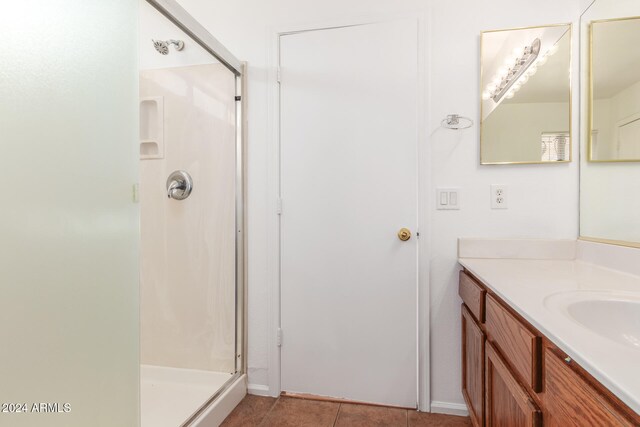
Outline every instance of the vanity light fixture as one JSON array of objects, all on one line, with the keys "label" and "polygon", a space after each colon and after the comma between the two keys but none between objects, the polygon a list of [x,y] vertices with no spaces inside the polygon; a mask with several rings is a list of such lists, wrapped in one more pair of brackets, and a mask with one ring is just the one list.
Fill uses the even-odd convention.
[{"label": "vanity light fixture", "polygon": [[532,66],[538,57],[541,47],[541,41],[537,37],[531,44],[523,49],[519,48],[514,50],[514,55],[507,61],[503,67],[499,69],[497,74],[493,81],[488,85],[483,95],[483,100],[493,99],[497,104],[503,97],[509,99],[513,97],[515,93],[537,70],[536,65]]}]

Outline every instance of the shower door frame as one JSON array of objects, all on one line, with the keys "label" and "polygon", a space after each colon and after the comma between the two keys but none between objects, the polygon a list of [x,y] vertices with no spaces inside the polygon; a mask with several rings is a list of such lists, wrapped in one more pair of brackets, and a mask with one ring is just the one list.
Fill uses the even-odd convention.
[{"label": "shower door frame", "polygon": [[244,115],[244,107],[246,90],[245,77],[246,64],[240,61],[230,52],[192,16],[174,0],[145,0],[153,7],[226,67],[235,77],[236,137],[236,201],[235,210],[236,254],[235,258],[236,272],[235,295],[236,322],[235,365],[235,371],[231,378],[206,401],[183,425],[189,425],[199,417],[214,401],[234,384],[245,373],[247,364],[246,344],[246,288],[245,275],[246,265],[245,246],[246,239],[245,226],[245,179],[244,175],[245,151],[244,130],[246,121]]}]

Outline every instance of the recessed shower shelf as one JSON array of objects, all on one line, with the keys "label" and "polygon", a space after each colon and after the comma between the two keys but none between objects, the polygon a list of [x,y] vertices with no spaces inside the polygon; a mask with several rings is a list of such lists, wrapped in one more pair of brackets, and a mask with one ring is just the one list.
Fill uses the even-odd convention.
[{"label": "recessed shower shelf", "polygon": [[139,141],[140,159],[160,159],[164,158],[164,110],[163,97],[148,97],[140,99],[140,137]]}]

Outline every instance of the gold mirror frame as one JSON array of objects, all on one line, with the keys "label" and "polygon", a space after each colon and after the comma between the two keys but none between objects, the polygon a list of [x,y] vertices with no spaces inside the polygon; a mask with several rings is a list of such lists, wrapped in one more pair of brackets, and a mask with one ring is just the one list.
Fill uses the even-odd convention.
[{"label": "gold mirror frame", "polygon": [[[479,84],[480,114],[479,126],[480,128],[480,146],[479,155],[480,165],[516,165],[539,164],[545,165],[554,164],[565,164],[573,162],[573,138],[574,134],[573,129],[573,56],[573,23],[560,23],[558,24],[542,25],[504,29],[482,31],[480,34],[480,79]],[[482,160],[483,144],[483,103],[482,95],[483,89],[484,74],[483,57],[483,39],[485,34],[509,31],[525,30],[539,28],[561,27],[562,26],[569,27],[569,43],[570,47],[569,68],[569,156],[568,160],[564,160],[551,162],[539,161],[490,162],[486,162]]]},{"label": "gold mirror frame", "polygon": [[[619,163],[640,162],[640,159],[613,159],[599,160],[593,158],[593,113],[594,103],[593,94],[594,90],[593,65],[593,25],[595,24],[619,21],[640,20],[640,16],[631,16],[633,17],[615,18],[610,19],[594,20],[589,22],[589,35],[588,90],[588,128],[587,133],[588,137],[587,158],[587,162],[598,163]],[[621,245],[628,242],[611,241],[606,243]],[[591,239],[591,241],[598,241],[595,239]],[[634,245],[627,245],[628,246],[636,246]]]}]

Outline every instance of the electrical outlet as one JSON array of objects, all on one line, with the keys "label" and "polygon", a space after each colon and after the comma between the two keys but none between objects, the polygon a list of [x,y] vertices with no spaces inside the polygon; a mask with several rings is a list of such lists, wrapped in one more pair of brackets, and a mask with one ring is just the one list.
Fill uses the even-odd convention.
[{"label": "electrical outlet", "polygon": [[491,186],[491,209],[508,209],[508,194],[506,185],[501,185],[495,184]]}]

